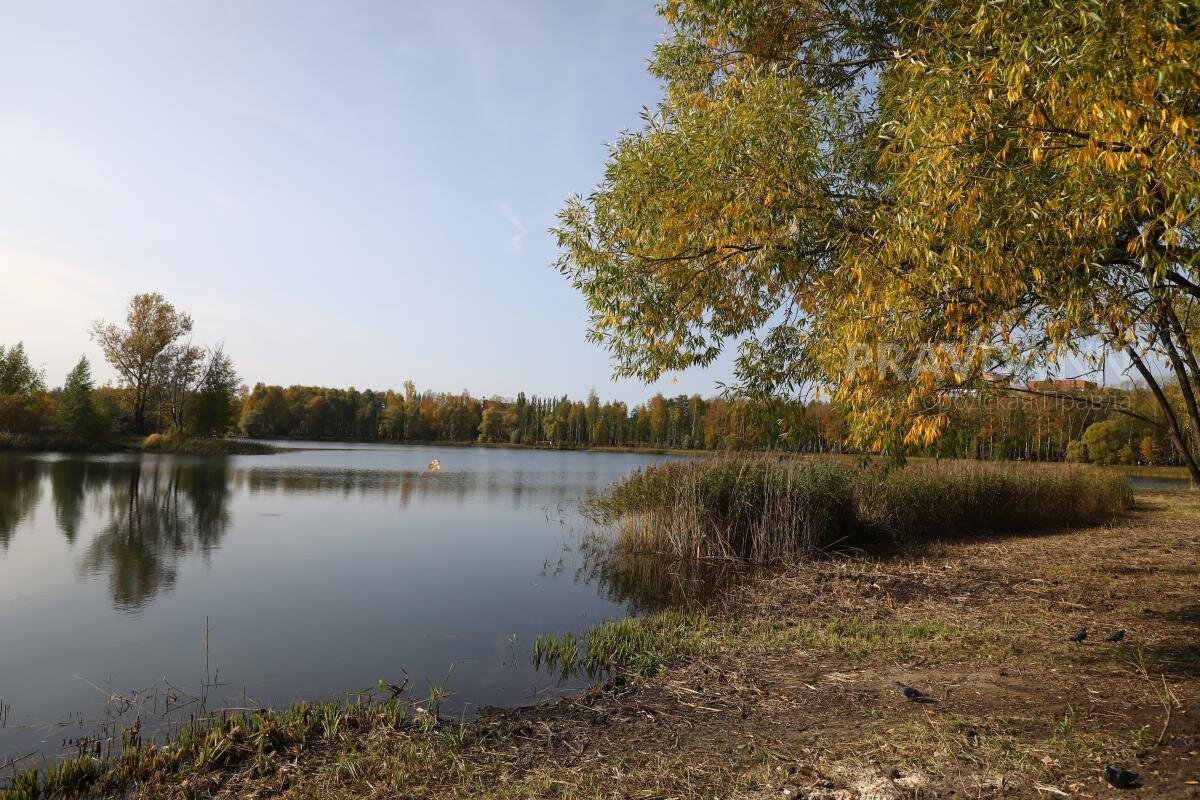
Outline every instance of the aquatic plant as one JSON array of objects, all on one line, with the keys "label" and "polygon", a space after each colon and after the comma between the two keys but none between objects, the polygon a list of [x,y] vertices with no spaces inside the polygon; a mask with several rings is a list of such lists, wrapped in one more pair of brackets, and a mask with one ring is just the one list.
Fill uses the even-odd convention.
[{"label": "aquatic plant", "polygon": [[858,545],[885,538],[898,541],[1020,531],[1095,523],[1115,517],[1132,505],[1132,493],[1122,475],[1077,465],[1040,465],[959,461],[915,463],[903,468],[850,465],[794,458],[740,457],[669,463],[638,470],[586,504],[594,520],[617,525],[616,547],[631,552],[654,552],[695,559],[734,558],[759,563],[796,561],[844,543]]}]

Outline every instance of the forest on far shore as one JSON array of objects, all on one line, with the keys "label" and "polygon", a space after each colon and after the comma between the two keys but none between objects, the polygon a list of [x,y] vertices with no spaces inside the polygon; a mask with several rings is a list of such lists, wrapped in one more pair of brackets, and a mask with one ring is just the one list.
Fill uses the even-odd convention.
[{"label": "forest on far shore", "polygon": [[[393,390],[243,384],[222,344],[204,348],[190,341],[192,320],[156,293],[133,296],[124,326],[98,321],[91,332],[120,378],[115,384],[95,385],[87,358],[82,358],[59,387],[50,388],[21,343],[0,347],[0,446],[28,448],[96,445],[152,434],[178,438],[248,437],[403,442],[476,442],[564,448],[616,447],[712,450],[783,450],[805,452],[847,452],[849,418],[845,408],[825,401],[776,398],[759,400],[733,396],[655,395],[639,405],[601,399],[594,390],[585,399],[519,394],[514,398],[419,390],[410,380]],[[1156,401],[1144,387],[1106,388],[1083,381],[1043,381],[1040,390],[991,384],[943,395],[952,423],[932,445],[910,448],[910,454],[943,457],[1138,464],[1174,464],[1178,460],[1164,429],[1136,418],[1155,419]],[[1180,401],[1180,392],[1168,384],[1168,393]]]}]

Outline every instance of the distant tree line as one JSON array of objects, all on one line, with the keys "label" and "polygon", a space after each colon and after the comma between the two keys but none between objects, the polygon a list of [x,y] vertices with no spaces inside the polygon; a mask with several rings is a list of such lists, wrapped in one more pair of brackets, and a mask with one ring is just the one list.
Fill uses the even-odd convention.
[{"label": "distant tree line", "polygon": [[243,435],[254,437],[333,438],[396,442],[439,441],[503,443],[577,448],[603,446],[697,449],[796,449],[802,444],[795,434],[806,422],[804,446],[835,451],[841,438],[841,422],[828,406],[789,402],[765,403],[681,395],[668,399],[659,393],[643,404],[630,406],[620,401],[602,402],[594,391],[585,400],[520,394],[515,398],[477,398],[467,393],[420,392],[410,380],[397,392],[300,386],[282,387],[259,384],[244,398],[239,425]]},{"label": "distant tree line", "polygon": [[[640,405],[601,400],[593,390],[585,399],[530,396],[477,398],[464,391],[460,393],[422,392],[409,380],[399,392],[300,386],[282,387],[259,384],[243,397],[238,430],[247,437],[338,439],[396,442],[486,442],[558,447],[635,447],[711,450],[779,450],[843,453],[848,423],[845,410],[827,402],[776,399],[769,401],[681,395],[668,398],[659,393]],[[930,446],[912,449],[912,455],[997,460],[1057,461],[1068,460],[1107,463],[1175,464],[1179,460],[1165,431],[1124,412],[1132,411],[1152,419],[1157,407],[1148,389],[1093,389],[1049,396],[1045,393],[963,393],[946,397],[951,422],[944,434]]]},{"label": "distant tree line", "polygon": [[6,347],[0,343],[0,432],[9,444],[86,445],[106,443],[115,437],[159,433],[190,437],[222,437],[235,429],[240,408],[239,379],[231,358],[220,344],[208,349],[191,342],[192,320],[156,293],[135,295],[131,300],[124,326],[98,320],[90,332],[119,377],[119,384],[96,387],[87,357],[81,357],[59,388],[48,389],[44,371],[33,366],[22,342]]},{"label": "distant tree line", "polygon": [[[221,345],[205,348],[191,342],[192,320],[156,293],[132,297],[124,325],[98,321],[91,333],[119,377],[117,385],[95,386],[88,360],[82,357],[58,388],[48,389],[43,371],[34,367],[22,343],[0,347],[0,442],[77,444],[103,443],[116,437],[160,433],[183,437],[218,437],[236,434],[252,438],[336,439],[393,442],[485,442],[564,448],[633,447],[709,450],[782,450],[804,452],[843,452],[850,423],[845,407],[818,400],[756,399],[656,394],[641,405],[601,400],[593,390],[583,399],[518,394],[515,398],[421,391],[409,380],[397,392],[304,386],[241,386],[232,361]],[[916,456],[1110,463],[1175,464],[1180,459],[1149,388],[1112,389],[1085,384],[1070,391],[961,391],[941,396],[949,423],[935,442],[909,451]],[[1164,388],[1171,403],[1182,406],[1186,398],[1169,381]]]}]

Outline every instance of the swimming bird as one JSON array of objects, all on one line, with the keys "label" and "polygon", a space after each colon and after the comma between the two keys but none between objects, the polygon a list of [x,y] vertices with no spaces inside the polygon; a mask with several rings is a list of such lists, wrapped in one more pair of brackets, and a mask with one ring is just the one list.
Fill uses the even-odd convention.
[{"label": "swimming bird", "polygon": [[925,693],[913,687],[907,685],[899,681],[895,681],[895,686],[903,695],[907,700],[912,701],[927,698]]},{"label": "swimming bird", "polygon": [[1136,782],[1138,778],[1138,774],[1127,770],[1120,766],[1106,765],[1103,771],[1103,778],[1113,786],[1120,789],[1124,789],[1132,787]]},{"label": "swimming bird", "polygon": [[1084,627],[1075,632],[1070,638],[1070,640],[1076,643],[1082,643],[1087,637],[1087,629],[1088,628]]},{"label": "swimming bird", "polygon": [[1125,636],[1126,631],[1123,629],[1118,629],[1107,636],[1105,641],[1114,643],[1122,640]]}]

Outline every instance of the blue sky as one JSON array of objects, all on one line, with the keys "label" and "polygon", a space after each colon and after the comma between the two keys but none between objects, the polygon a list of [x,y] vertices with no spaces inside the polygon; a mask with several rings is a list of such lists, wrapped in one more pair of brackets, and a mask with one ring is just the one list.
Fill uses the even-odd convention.
[{"label": "blue sky", "polygon": [[607,354],[585,341],[586,313],[582,300],[551,267],[556,251],[547,230],[567,193],[590,190],[600,176],[608,142],[639,123],[638,112],[660,95],[644,64],[665,30],[650,0],[458,2],[31,2],[0,0],[0,344],[21,340],[57,385],[81,352],[90,356],[101,380],[113,377],[85,332],[94,318],[120,319],[131,293],[157,290],[195,317],[198,342],[225,341],[245,380],[383,388],[411,378],[422,388],[483,394],[564,393],[641,400],[656,390],[708,394],[729,375],[728,361],[647,387],[628,381],[613,383]]}]

